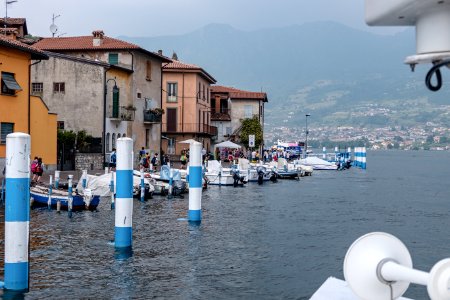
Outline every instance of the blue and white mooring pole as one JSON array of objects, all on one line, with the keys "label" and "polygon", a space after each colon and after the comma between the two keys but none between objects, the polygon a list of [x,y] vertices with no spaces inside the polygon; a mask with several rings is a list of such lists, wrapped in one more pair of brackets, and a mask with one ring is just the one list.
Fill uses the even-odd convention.
[{"label": "blue and white mooring pole", "polygon": [[140,186],[141,190],[140,201],[143,202],[145,201],[145,189],[144,174],[144,170],[142,167],[140,170]]},{"label": "blue and white mooring pole", "polygon": [[170,199],[174,198],[173,197],[173,169],[171,167],[170,163],[168,163],[169,169],[169,189],[167,198]]},{"label": "blue and white mooring pole", "polygon": [[112,170],[111,175],[110,184],[111,200],[111,210],[114,210],[115,208],[115,194],[114,177],[114,173]]},{"label": "blue and white mooring pole", "polygon": [[55,180],[54,185],[55,189],[58,189],[59,185],[60,175],[60,171],[56,170],[55,171]]},{"label": "blue and white mooring pole", "polygon": [[29,287],[29,232],[30,208],[30,135],[23,133],[12,133],[7,135],[6,140],[6,189],[5,220],[5,249],[4,272],[5,279],[4,284],[4,288],[8,290],[19,291],[26,291]]},{"label": "blue and white mooring pole", "polygon": [[83,191],[87,186],[87,170],[83,170],[82,177],[82,185]]},{"label": "blue and white mooring pole", "polygon": [[49,180],[48,197],[48,209],[51,210],[51,204],[52,188],[53,187],[52,180],[52,175],[50,175]]},{"label": "blue and white mooring pole", "polygon": [[133,139],[125,137],[117,139],[117,156],[116,179],[116,198],[115,221],[115,247],[118,248],[132,247],[132,222],[133,200]]},{"label": "blue and white mooring pole", "polygon": [[362,147],[361,160],[361,167],[362,169],[366,169],[367,165],[366,164],[366,147]]},{"label": "blue and white mooring pole", "polygon": [[68,215],[70,219],[72,217],[73,201],[73,194],[72,196],[73,188],[72,183],[73,175],[72,174],[68,175],[68,205]]},{"label": "blue and white mooring pole", "polygon": [[188,221],[193,222],[201,222],[202,217],[201,210],[202,186],[202,144],[198,142],[194,142],[190,144],[190,153],[189,176],[189,202]]},{"label": "blue and white mooring pole", "polygon": [[327,156],[326,158],[327,154],[326,151],[326,147],[323,147],[322,151],[323,153],[323,160],[326,160]]}]

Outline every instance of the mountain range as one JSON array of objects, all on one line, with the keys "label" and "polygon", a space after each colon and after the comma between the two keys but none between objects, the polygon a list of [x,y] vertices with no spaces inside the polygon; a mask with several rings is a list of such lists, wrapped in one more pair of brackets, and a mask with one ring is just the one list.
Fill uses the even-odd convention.
[{"label": "mountain range", "polygon": [[[424,80],[426,72],[430,66],[418,65],[414,73],[403,62],[406,56],[415,54],[415,41],[414,30],[409,29],[394,35],[380,35],[358,30],[333,22],[316,22],[286,27],[261,29],[254,31],[242,31],[225,24],[211,24],[192,32],[183,35],[151,37],[133,37],[123,36],[119,38],[135,43],[151,51],[163,50],[163,54],[170,57],[174,51],[180,60],[200,66],[217,79],[218,84],[256,91],[268,92],[269,102],[266,107],[266,126],[271,127],[283,124],[288,127],[303,126],[305,113],[312,114],[311,122],[322,125],[380,126],[385,123],[413,126],[426,121],[437,121],[450,125],[450,117],[444,117],[440,108],[442,104],[450,105],[449,96],[450,87],[445,83],[447,72],[443,71],[444,87],[438,92],[431,92],[425,87]],[[374,106],[386,108],[396,114],[385,113],[382,118],[367,117],[363,112]],[[358,117],[349,117],[351,111],[359,111]],[[288,111],[291,115],[290,119],[285,118]]]}]

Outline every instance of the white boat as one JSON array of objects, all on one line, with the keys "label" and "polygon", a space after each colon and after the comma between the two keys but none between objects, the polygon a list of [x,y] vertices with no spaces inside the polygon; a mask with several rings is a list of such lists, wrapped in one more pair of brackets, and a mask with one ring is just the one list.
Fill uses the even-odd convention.
[{"label": "white boat", "polygon": [[242,174],[238,168],[223,168],[220,162],[216,160],[208,160],[207,171],[205,172],[205,176],[207,179],[209,185],[232,186],[241,186],[249,181],[246,173],[244,171]]},{"label": "white boat", "polygon": [[257,182],[261,183],[265,181],[274,180],[273,176],[275,176],[271,169],[267,166],[259,164],[257,164],[249,163],[249,160],[243,158],[239,158],[238,167],[241,174],[245,174],[246,172],[247,176],[248,182]]},{"label": "white boat", "polygon": [[297,160],[299,161],[296,162],[301,165],[310,166],[315,170],[337,170],[338,166],[335,164],[319,158],[317,157],[305,157],[307,158]]}]

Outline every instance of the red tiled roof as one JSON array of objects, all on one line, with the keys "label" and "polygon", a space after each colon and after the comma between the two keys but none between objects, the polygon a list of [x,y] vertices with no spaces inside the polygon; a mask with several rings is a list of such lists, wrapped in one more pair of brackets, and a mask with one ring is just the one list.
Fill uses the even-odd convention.
[{"label": "red tiled roof", "polygon": [[93,43],[94,36],[79,36],[75,37],[67,37],[47,38],[43,38],[33,46],[42,50],[53,51],[62,51],[85,50],[113,50],[111,49],[120,50],[139,49],[141,48],[137,45],[120,40],[104,36],[102,42],[99,46],[94,46]]},{"label": "red tiled roof", "polygon": [[208,80],[212,83],[216,83],[216,81],[214,77],[213,77],[207,72],[202,68],[198,66],[193,64],[189,64],[176,60],[171,59],[173,61],[169,63],[165,65],[164,64],[163,70],[167,69],[170,70],[189,70],[196,71],[200,73]]},{"label": "red tiled roof", "polygon": [[0,35],[0,45],[3,46],[12,48],[20,50],[31,54],[31,58],[34,59],[48,59],[48,56],[42,51],[41,50],[34,47],[12,39],[6,37],[2,35]]},{"label": "red tiled roof", "polygon": [[268,101],[267,96],[267,94],[263,92],[255,92],[240,90],[235,88],[222,86],[211,86],[211,93],[228,93],[230,98],[247,99],[255,99],[262,100],[266,103]]},{"label": "red tiled roof", "polygon": [[[26,20],[25,18],[7,18],[6,20],[6,24],[13,25],[21,25],[25,24]],[[3,18],[0,19],[0,24],[4,24],[5,19]]]}]

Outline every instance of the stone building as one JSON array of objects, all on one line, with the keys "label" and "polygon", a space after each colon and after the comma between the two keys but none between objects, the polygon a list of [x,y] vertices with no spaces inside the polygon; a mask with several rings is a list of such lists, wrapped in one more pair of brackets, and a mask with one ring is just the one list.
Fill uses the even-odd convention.
[{"label": "stone building", "polygon": [[[148,110],[152,108],[161,108],[161,97],[162,63],[171,61],[161,55],[146,50],[134,44],[105,36],[102,30],[96,30],[89,36],[46,38],[42,39],[33,46],[46,51],[53,57],[47,64],[33,66],[32,72],[33,84],[37,92],[41,85],[50,110],[61,111],[58,120],[61,127],[64,121],[64,129],[75,130],[85,129],[88,133],[102,137],[103,152],[107,162],[108,154],[115,145],[118,138],[125,136],[133,138],[134,142],[134,149],[136,154],[143,145],[149,152],[159,152],[161,145],[161,122],[147,119]],[[67,57],[73,57],[72,61]]]},{"label": "stone building", "polygon": [[217,127],[218,132],[217,137],[217,143],[227,140],[234,140],[239,133],[242,124],[241,122],[243,119],[257,117],[259,120],[263,129],[264,129],[264,104],[268,101],[267,94],[263,92],[254,92],[242,90],[230,87],[220,86],[211,86],[211,121],[212,125]]}]

